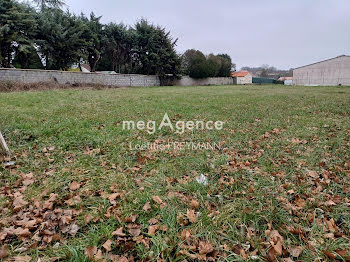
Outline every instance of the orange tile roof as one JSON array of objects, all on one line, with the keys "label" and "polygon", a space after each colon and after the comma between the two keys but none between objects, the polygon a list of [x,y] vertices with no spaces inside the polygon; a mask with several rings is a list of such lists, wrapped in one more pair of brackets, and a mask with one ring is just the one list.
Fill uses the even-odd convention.
[{"label": "orange tile roof", "polygon": [[234,77],[244,77],[248,75],[250,73],[247,71],[240,71],[236,72],[232,72],[231,76]]}]

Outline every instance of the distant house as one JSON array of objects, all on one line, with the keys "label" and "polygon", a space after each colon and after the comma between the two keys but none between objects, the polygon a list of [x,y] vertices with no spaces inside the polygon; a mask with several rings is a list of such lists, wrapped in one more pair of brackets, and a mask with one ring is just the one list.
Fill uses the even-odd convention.
[{"label": "distant house", "polygon": [[281,77],[277,80],[279,81],[283,81],[284,83],[284,85],[292,85],[293,83],[293,77]]},{"label": "distant house", "polygon": [[234,72],[230,75],[233,77],[233,83],[238,85],[247,84],[252,84],[252,74],[250,72],[246,71],[237,71],[239,72]]},{"label": "distant house", "polygon": [[293,85],[314,86],[336,86],[341,85],[350,86],[350,56],[343,55],[337,57],[315,63],[297,68],[293,70]]}]

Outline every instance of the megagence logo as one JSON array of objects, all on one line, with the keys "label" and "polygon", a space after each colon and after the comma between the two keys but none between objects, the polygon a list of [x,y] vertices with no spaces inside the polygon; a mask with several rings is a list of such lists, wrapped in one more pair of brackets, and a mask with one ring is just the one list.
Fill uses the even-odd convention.
[{"label": "megagence logo", "polygon": [[136,122],[131,120],[132,121],[123,121],[123,130],[146,130],[150,134],[154,134],[157,130],[161,130],[164,128],[168,128],[178,134],[183,134],[187,130],[222,130],[224,122],[222,121],[183,121],[176,121],[174,124],[171,120],[166,112],[159,126],[157,125],[156,121],[148,121],[146,122],[141,120]]}]

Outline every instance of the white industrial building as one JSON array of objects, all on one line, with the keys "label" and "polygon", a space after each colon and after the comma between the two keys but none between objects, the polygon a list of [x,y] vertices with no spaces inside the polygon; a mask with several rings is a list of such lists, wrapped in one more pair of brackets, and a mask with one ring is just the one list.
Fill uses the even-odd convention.
[{"label": "white industrial building", "polygon": [[338,85],[346,86],[350,86],[350,56],[343,55],[334,58],[322,61],[308,65],[297,68],[293,70],[293,85],[310,86],[340,86]]},{"label": "white industrial building", "polygon": [[246,71],[237,71],[239,72],[234,72],[230,75],[233,77],[233,83],[238,85],[245,84],[252,84],[252,74],[250,72]]}]

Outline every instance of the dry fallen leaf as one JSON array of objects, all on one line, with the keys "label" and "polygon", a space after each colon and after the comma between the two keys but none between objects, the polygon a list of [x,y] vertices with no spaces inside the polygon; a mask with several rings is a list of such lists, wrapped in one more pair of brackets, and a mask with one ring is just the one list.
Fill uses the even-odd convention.
[{"label": "dry fallen leaf", "polygon": [[134,237],[138,236],[142,233],[141,232],[140,228],[133,228],[129,229],[130,236],[131,235]]},{"label": "dry fallen leaf", "polygon": [[247,255],[245,250],[242,245],[236,244],[237,245],[233,246],[233,252],[238,255],[245,259],[248,259],[248,255]]},{"label": "dry fallen leaf", "polygon": [[104,249],[108,252],[110,252],[112,250],[111,246],[113,243],[113,241],[109,239],[103,244]]},{"label": "dry fallen leaf", "polygon": [[153,196],[152,198],[156,203],[160,204],[164,203],[163,202],[159,196]]},{"label": "dry fallen leaf", "polygon": [[14,230],[14,234],[21,237],[27,237],[31,234],[28,228],[23,229],[22,227],[19,227]]},{"label": "dry fallen leaf", "polygon": [[200,240],[198,249],[200,254],[206,254],[211,253],[214,249],[211,243],[209,242],[201,241]]},{"label": "dry fallen leaf", "polygon": [[134,223],[136,220],[138,216],[136,215],[132,215],[129,217],[124,218],[124,222],[127,223]]},{"label": "dry fallen leaf", "polygon": [[296,246],[298,247],[293,247],[289,249],[290,255],[296,258],[298,258],[301,254],[303,250],[304,249],[300,246]]},{"label": "dry fallen leaf", "polygon": [[315,179],[318,178],[319,178],[319,176],[317,172],[315,171],[308,171],[307,175]]},{"label": "dry fallen leaf", "polygon": [[0,249],[0,259],[7,258],[5,257],[9,256],[9,252],[6,246],[2,246]]},{"label": "dry fallen leaf", "polygon": [[143,210],[147,212],[148,211],[151,209],[150,202],[148,202],[143,206]]},{"label": "dry fallen leaf", "polygon": [[34,183],[34,177],[32,173],[28,173],[30,174],[26,174],[22,175],[23,180],[23,184],[24,186],[28,186]]},{"label": "dry fallen leaf", "polygon": [[270,243],[273,248],[275,255],[280,256],[282,255],[283,242],[283,238],[279,233],[277,230],[272,230],[269,235],[270,239]]},{"label": "dry fallen leaf", "polygon": [[196,221],[196,215],[194,210],[187,209],[187,211],[186,215],[189,220],[191,223],[195,223]]},{"label": "dry fallen leaf", "polygon": [[110,195],[109,194],[108,198],[110,202],[112,205],[116,205],[116,201],[115,201],[118,196],[119,198],[120,194],[121,193],[114,193]]},{"label": "dry fallen leaf", "polygon": [[194,209],[199,209],[200,205],[198,201],[194,199],[192,199],[190,203],[190,207]]},{"label": "dry fallen leaf", "polygon": [[91,247],[86,247],[84,253],[85,253],[85,257],[86,256],[91,260],[93,260],[94,257],[97,252],[97,247],[95,246],[89,246]]},{"label": "dry fallen leaf", "polygon": [[148,228],[148,234],[153,235],[155,235],[155,232],[159,229],[159,225],[150,225]]},{"label": "dry fallen leaf", "polygon": [[70,186],[70,190],[73,191],[74,191],[80,188],[81,184],[76,181],[73,181]]},{"label": "dry fallen leaf", "polygon": [[29,256],[17,256],[13,258],[14,260],[14,262],[29,262],[33,259]]},{"label": "dry fallen leaf", "polygon": [[123,233],[123,227],[120,227],[120,228],[113,232],[112,235],[114,236],[118,236],[122,237],[125,236],[125,233]]},{"label": "dry fallen leaf", "polygon": [[20,210],[24,208],[28,203],[28,202],[23,199],[23,195],[19,192],[16,192],[14,195],[13,207],[14,207],[13,209],[15,212]]},{"label": "dry fallen leaf", "polygon": [[88,214],[87,213],[84,217],[84,219],[85,225],[89,224],[94,218],[92,215]]}]

